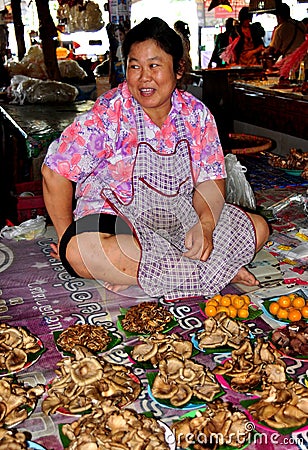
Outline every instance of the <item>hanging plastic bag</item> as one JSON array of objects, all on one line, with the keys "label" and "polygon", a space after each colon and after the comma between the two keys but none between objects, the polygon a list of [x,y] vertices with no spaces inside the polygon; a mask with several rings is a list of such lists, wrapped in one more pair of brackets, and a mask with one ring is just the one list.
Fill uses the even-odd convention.
[{"label": "hanging plastic bag", "polygon": [[237,159],[236,155],[232,154],[227,154],[225,157],[225,161],[227,174],[226,185],[226,202],[237,205],[254,210],[256,209],[256,201],[255,196],[251,187],[249,183],[246,178],[245,173],[247,172],[247,168],[240,163]]}]

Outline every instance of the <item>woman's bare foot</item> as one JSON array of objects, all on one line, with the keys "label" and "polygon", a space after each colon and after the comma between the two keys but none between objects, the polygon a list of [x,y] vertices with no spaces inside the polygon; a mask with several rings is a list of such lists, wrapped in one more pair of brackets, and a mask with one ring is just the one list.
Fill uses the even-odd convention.
[{"label": "woman's bare foot", "polygon": [[259,282],[252,273],[247,270],[246,268],[242,267],[238,272],[236,276],[231,280],[231,283],[238,283],[249,286],[255,286],[259,285]]},{"label": "woman's bare foot", "polygon": [[120,292],[124,290],[125,290],[130,287],[130,285],[112,284],[108,282],[104,282],[103,286],[108,290],[114,292]]}]

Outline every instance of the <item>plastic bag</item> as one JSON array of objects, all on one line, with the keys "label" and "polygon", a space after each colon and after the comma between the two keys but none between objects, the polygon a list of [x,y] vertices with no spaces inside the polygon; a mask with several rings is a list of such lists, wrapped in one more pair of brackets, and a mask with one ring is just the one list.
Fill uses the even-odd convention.
[{"label": "plastic bag", "polygon": [[237,159],[236,155],[232,154],[227,154],[225,157],[225,161],[227,174],[226,185],[226,202],[248,208],[252,210],[256,210],[256,201],[255,196],[249,183],[246,178],[245,173],[247,172],[247,168],[240,163]]},{"label": "plastic bag", "polygon": [[82,31],[88,32],[91,31],[93,32],[101,29],[104,25],[104,21],[102,16],[102,12],[98,4],[90,0],[85,2],[82,7],[79,4],[71,5],[67,3],[60,5],[57,11],[57,18],[62,21],[66,23],[65,33],[70,33]]},{"label": "plastic bag", "polygon": [[59,60],[58,63],[59,68],[60,72],[62,78],[73,78],[82,79],[86,77],[87,75],[86,71],[75,61],[73,60],[68,59],[66,60]]},{"label": "plastic bag", "polygon": [[76,101],[75,100],[78,94],[78,90],[76,87],[66,83],[54,81],[45,81],[20,75],[16,75],[11,79],[11,83],[9,91],[12,98],[11,103],[16,103],[21,105],[25,103],[63,103]]},{"label": "plastic bag", "polygon": [[11,77],[15,75],[23,75],[28,77],[40,79],[44,80],[48,79],[47,69],[44,61],[44,57],[42,49],[39,45],[32,45],[29,49],[25,56],[18,63],[13,61],[8,63],[8,70]]},{"label": "plastic bag", "polygon": [[41,216],[37,216],[35,219],[31,219],[21,223],[20,225],[14,226],[6,226],[1,229],[0,233],[0,237],[5,238],[10,240],[13,239],[18,241],[21,240],[31,240],[41,236],[45,234],[46,228],[46,221],[45,217]]}]

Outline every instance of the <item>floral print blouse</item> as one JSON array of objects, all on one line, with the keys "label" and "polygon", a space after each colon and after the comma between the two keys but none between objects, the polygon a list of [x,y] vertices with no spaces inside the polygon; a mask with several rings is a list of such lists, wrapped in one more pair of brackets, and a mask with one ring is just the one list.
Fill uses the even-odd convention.
[{"label": "floral print blouse", "polygon": [[[136,122],[135,101],[127,87],[128,83],[124,82],[117,87],[100,96],[90,110],[76,117],[75,121],[65,129],[60,137],[50,145],[44,163],[55,172],[76,183],[76,208],[74,212],[75,220],[88,214],[103,213],[116,214],[109,203],[101,196],[102,187],[107,185],[112,188],[124,203],[128,203],[132,195],[132,185],[131,178],[138,141]],[[175,118],[177,114],[181,114],[186,128],[186,138],[190,146],[191,164],[194,180],[196,184],[204,181],[225,178],[226,174],[223,154],[214,118],[205,105],[191,94],[176,89],[172,95],[172,107],[164,124],[160,129],[144,112],[147,143],[163,154],[167,154],[173,151],[178,140],[177,130],[175,126]]]}]

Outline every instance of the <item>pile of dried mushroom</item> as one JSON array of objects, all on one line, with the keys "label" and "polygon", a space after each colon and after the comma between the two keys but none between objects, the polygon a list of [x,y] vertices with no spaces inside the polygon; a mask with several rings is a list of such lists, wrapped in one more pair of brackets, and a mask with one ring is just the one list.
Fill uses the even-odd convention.
[{"label": "pile of dried mushroom", "polygon": [[76,324],[70,326],[61,333],[57,340],[57,345],[62,349],[67,352],[71,352],[76,345],[83,346],[94,352],[102,351],[105,350],[108,345],[111,341],[108,331],[105,327],[101,326],[96,326],[88,324]]},{"label": "pile of dried mushroom", "polygon": [[36,337],[30,333],[23,327],[13,327],[1,322],[0,327],[0,371],[14,372],[22,369],[26,365],[29,353],[37,353],[41,348]]},{"label": "pile of dried mushroom", "polygon": [[297,170],[303,170],[308,162],[308,156],[306,152],[301,149],[291,148],[287,156],[282,156],[274,154],[271,154],[268,161],[271,166],[284,169]]},{"label": "pile of dried mushroom", "polygon": [[44,385],[37,385],[33,387],[29,386],[25,386],[22,382],[12,377],[4,377],[0,379],[0,427],[7,426],[13,426],[27,419],[29,412],[35,408],[38,398],[41,397],[45,389]]},{"label": "pile of dried mushroom", "polygon": [[198,343],[199,349],[216,348],[228,346],[234,348],[239,348],[241,344],[249,334],[249,327],[242,322],[231,318],[224,312],[221,312],[214,316],[207,318],[204,322],[204,330],[200,331],[196,336]]},{"label": "pile of dried mushroom", "polygon": [[0,428],[0,450],[24,450],[29,449],[29,447],[27,441],[31,438],[30,434],[27,434],[21,431],[18,431],[14,429],[13,430],[9,430],[4,428]]},{"label": "pile of dried mushroom", "polygon": [[102,403],[100,407],[93,410],[91,414],[87,414],[83,416],[77,421],[70,424],[65,424],[62,429],[63,434],[70,440],[69,450],[124,450],[131,449],[138,450],[168,450],[169,446],[165,441],[165,429],[153,418],[149,418],[130,409],[120,409],[109,403]]},{"label": "pile of dried mushroom", "polygon": [[70,357],[66,357],[57,363],[58,368],[55,372],[57,376],[51,383],[48,392],[48,397],[43,400],[42,405],[42,409],[45,414],[52,414],[61,408],[72,413],[79,413],[84,412],[99,404],[107,399],[111,399],[114,404],[123,405],[133,402],[139,396],[141,389],[140,382],[132,373],[128,367],[109,363],[101,356],[95,355],[84,347],[80,346],[75,346],[73,350],[74,356]]},{"label": "pile of dried mushroom", "polygon": [[150,362],[155,368],[161,360],[165,360],[172,355],[177,355],[183,358],[189,358],[192,356],[193,346],[190,341],[185,340],[175,333],[168,335],[160,333],[155,333],[148,337],[144,336],[140,338],[143,342],[134,346],[131,355],[134,361],[141,362]]},{"label": "pile of dried mushroom", "polygon": [[212,403],[203,411],[196,411],[195,417],[187,417],[174,423],[171,428],[176,437],[176,442],[181,449],[192,448],[195,450],[210,449],[215,449],[221,446],[225,445],[237,448],[243,447],[250,438],[249,425],[249,420],[245,414],[235,408],[228,402],[224,402],[217,400]]},{"label": "pile of dried mushroom", "polygon": [[232,389],[241,392],[248,392],[260,385],[263,389],[268,383],[276,383],[285,382],[286,378],[286,372],[285,374],[286,365],[280,357],[280,353],[271,347],[269,342],[264,342],[263,338],[258,338],[256,344],[252,344],[248,339],[244,341],[241,347],[232,351],[231,358],[226,360],[222,366],[217,366],[214,370],[214,374],[225,375],[231,379],[230,384]]},{"label": "pile of dried mushroom", "polygon": [[173,315],[164,307],[160,305],[156,302],[142,302],[141,304],[135,305],[128,309],[124,316],[122,320],[122,326],[124,330],[132,333],[143,334],[148,334],[153,333],[164,330],[167,324],[173,319]]},{"label": "pile of dried mushroom", "polygon": [[167,359],[161,360],[158,365],[158,370],[151,388],[153,396],[158,399],[168,400],[173,407],[181,407],[188,403],[193,397],[208,402],[212,401],[216,395],[222,392],[220,386],[217,382],[214,375],[202,364],[195,362],[189,358],[184,358],[174,354],[169,354]]},{"label": "pile of dried mushroom", "polygon": [[308,356],[308,324],[304,319],[299,321],[288,324],[284,327],[274,330],[271,337],[272,342],[277,348],[282,350],[284,354],[292,356]]},{"label": "pile of dried mushroom", "polygon": [[264,422],[269,426],[276,429],[291,428],[293,427],[298,428],[307,423],[308,419],[308,389],[304,386],[294,381],[287,381],[279,383],[273,383],[264,388],[260,393],[261,398],[249,406],[248,409],[254,419],[259,422]]}]

